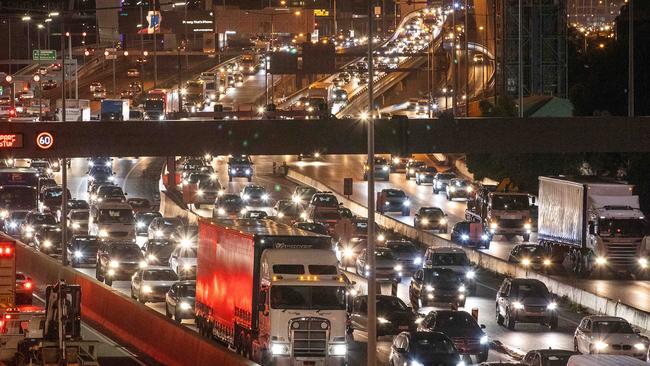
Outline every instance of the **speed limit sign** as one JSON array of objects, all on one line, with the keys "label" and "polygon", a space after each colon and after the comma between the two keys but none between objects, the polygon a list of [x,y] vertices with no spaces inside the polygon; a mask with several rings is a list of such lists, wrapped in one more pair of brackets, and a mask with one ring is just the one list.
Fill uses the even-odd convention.
[{"label": "speed limit sign", "polygon": [[36,139],[36,143],[39,148],[44,149],[48,149],[52,147],[54,143],[54,138],[52,134],[48,132],[42,132],[37,135]]}]

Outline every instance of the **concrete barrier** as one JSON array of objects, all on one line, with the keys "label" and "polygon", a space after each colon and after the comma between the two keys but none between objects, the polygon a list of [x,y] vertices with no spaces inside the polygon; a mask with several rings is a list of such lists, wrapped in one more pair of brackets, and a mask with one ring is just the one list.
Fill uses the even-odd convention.
[{"label": "concrete barrier", "polygon": [[63,278],[67,283],[78,283],[82,290],[82,319],[96,325],[122,344],[131,346],[151,358],[165,365],[176,366],[228,365],[247,366],[256,364],[219,345],[202,338],[197,333],[178,325],[161,314],[82,273],[68,267],[63,267],[60,262],[21,243],[16,244],[17,269],[28,274],[39,284],[53,283]]},{"label": "concrete barrier", "polygon": [[[470,260],[475,263],[481,268],[504,276],[536,278],[546,284],[550,292],[558,296],[565,296],[571,301],[595,312],[612,316],[619,316],[627,319],[630,323],[647,331],[650,330],[650,314],[644,311],[611,299],[575,287],[549,276],[526,269],[486,253],[460,246],[440,236],[414,228],[390,217],[380,214],[376,214],[375,219],[378,225],[429,246],[436,247],[453,247],[463,249],[467,254]],[[290,169],[286,177],[298,183],[310,186],[322,191],[332,191],[338,199],[356,215],[367,217],[367,208],[363,205],[338,194],[335,188],[326,185],[315,179]]]}]

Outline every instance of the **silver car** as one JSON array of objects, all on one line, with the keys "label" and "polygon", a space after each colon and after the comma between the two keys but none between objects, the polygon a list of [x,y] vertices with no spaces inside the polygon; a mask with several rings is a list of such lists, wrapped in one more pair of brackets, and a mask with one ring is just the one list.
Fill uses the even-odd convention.
[{"label": "silver car", "polygon": [[605,354],[624,355],[634,357],[645,361],[647,349],[650,342],[647,338],[639,334],[639,330],[632,327],[625,319],[618,317],[595,315],[591,315],[583,318],[576,329],[574,336],[574,347],[575,351],[585,354]]},{"label": "silver car", "polygon": [[67,216],[67,221],[68,231],[72,233],[72,235],[82,234],[87,235],[88,231],[89,213],[89,209],[74,209],[70,210]]}]

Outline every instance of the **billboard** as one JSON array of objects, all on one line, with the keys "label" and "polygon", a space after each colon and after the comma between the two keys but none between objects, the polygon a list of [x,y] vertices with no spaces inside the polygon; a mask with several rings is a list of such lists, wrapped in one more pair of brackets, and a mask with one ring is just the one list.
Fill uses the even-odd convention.
[{"label": "billboard", "polygon": [[189,37],[194,34],[200,34],[214,32],[214,20],[209,11],[199,10],[188,10],[186,13],[184,10],[156,11],[148,11],[145,18],[141,22],[139,10],[119,10],[119,19],[118,28],[120,34],[136,34],[140,32],[144,34],[163,33],[173,33],[179,35],[184,34],[186,30]]}]

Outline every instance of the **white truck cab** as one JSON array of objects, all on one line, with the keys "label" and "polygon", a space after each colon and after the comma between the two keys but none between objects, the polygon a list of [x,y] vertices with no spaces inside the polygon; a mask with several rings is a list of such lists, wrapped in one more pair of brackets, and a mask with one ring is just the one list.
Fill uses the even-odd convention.
[{"label": "white truck cab", "polygon": [[90,207],[89,221],[88,226],[89,235],[94,235],[99,237],[104,240],[131,240],[135,241],[136,237],[135,228],[135,219],[133,211],[129,204],[122,202],[98,202]]}]

